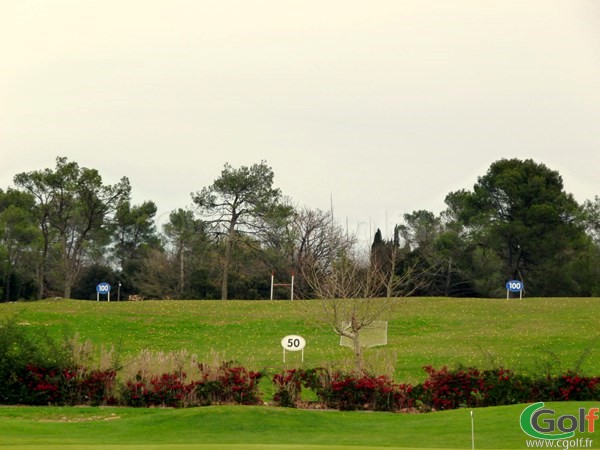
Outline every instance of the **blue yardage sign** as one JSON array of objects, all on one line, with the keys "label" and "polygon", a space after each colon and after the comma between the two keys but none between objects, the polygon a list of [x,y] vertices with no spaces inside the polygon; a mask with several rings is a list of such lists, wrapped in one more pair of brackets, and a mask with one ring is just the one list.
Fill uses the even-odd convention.
[{"label": "blue yardage sign", "polygon": [[519,292],[519,297],[522,298],[524,287],[524,283],[518,280],[511,280],[506,283],[507,295],[507,300],[509,297],[509,293],[512,292]]},{"label": "blue yardage sign", "polygon": [[97,301],[99,301],[100,294],[104,294],[108,296],[108,301],[110,301],[110,296],[111,286],[109,283],[105,282],[100,282],[96,287],[97,297]]}]

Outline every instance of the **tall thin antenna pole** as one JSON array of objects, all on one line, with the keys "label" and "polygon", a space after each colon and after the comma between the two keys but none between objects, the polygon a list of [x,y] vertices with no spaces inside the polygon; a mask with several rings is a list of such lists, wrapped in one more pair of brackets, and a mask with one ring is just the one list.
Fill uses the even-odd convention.
[{"label": "tall thin antenna pole", "polygon": [[387,239],[389,238],[388,229],[388,211],[386,208],[385,213],[385,239]]},{"label": "tall thin antenna pole", "polygon": [[333,200],[332,193],[330,193],[330,208],[331,218],[333,222],[334,213]]},{"label": "tall thin antenna pole", "polygon": [[348,241],[349,237],[349,232],[348,227],[349,229],[348,220],[348,216],[346,216],[346,238]]}]

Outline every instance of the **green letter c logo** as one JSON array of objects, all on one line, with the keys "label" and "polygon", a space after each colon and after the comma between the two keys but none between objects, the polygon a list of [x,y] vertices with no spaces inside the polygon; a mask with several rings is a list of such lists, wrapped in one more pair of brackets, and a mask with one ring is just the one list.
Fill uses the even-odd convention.
[{"label": "green letter c logo", "polygon": [[[544,402],[539,402],[526,407],[520,415],[520,424],[522,431],[534,438],[552,440],[572,438],[576,434],[573,432],[569,432],[558,434],[548,434],[541,432],[537,423],[537,417],[540,414],[536,414],[536,419],[533,420],[534,412],[544,407]],[[546,410],[552,412],[551,410]]]}]

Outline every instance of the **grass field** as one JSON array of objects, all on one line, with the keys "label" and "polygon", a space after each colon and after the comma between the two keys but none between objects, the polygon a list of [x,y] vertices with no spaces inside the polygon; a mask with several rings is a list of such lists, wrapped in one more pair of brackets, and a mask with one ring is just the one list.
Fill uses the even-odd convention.
[{"label": "grass field", "polygon": [[[0,318],[17,315],[18,322],[31,329],[43,329],[55,337],[75,335],[99,345],[116,345],[123,355],[133,355],[144,349],[167,351],[186,350],[197,355],[202,360],[210,360],[211,353],[218,352],[224,359],[237,361],[255,370],[264,368],[279,369],[283,367],[280,339],[289,334],[301,334],[307,341],[304,366],[311,367],[326,364],[346,364],[352,360],[351,349],[339,346],[339,339],[331,330],[317,326],[320,310],[318,301],[184,301],[104,302],[68,300],[50,300],[41,302],[0,304]],[[367,361],[378,372],[391,365],[396,381],[416,382],[426,378],[421,366],[430,364],[436,366],[475,365],[482,368],[499,365],[525,371],[565,370],[574,367],[584,355],[583,371],[600,375],[599,338],[600,299],[590,298],[565,298],[512,300],[419,298],[399,299],[387,318],[388,322],[388,346],[365,350]],[[300,353],[287,352],[287,366],[301,366]]]},{"label": "grass field", "polygon": [[[469,409],[425,414],[404,414],[299,410],[267,407],[219,406],[173,410],[166,409],[10,407],[0,408],[0,446],[12,449],[118,449],[216,449],[306,449],[335,450],[346,449],[365,450],[378,448],[397,449],[471,449],[471,421]],[[518,420],[523,407],[516,405],[505,407],[475,409],[474,416],[476,449],[515,449],[526,448],[526,435],[519,429]],[[592,402],[546,404],[560,414],[574,414],[579,407],[591,408]],[[593,434],[585,433],[580,436],[595,438]]]},{"label": "grass field", "polygon": [[[470,411],[460,410],[420,415],[294,410],[266,407],[214,407],[179,410],[114,408],[50,408],[2,407],[0,411],[0,448],[126,448],[130,449],[175,448],[239,449],[250,448],[335,450],[345,448],[471,448]],[[31,330],[42,329],[56,337],[76,334],[97,344],[120,346],[123,357],[135,355],[142,349],[167,351],[186,350],[208,360],[214,352],[254,369],[266,368],[269,372],[301,365],[299,353],[288,353],[286,365],[282,361],[281,337],[290,334],[299,334],[306,338],[305,368],[328,364],[348,366],[352,354],[348,348],[340,347],[337,336],[316,324],[320,311],[318,302],[262,301],[195,301],[103,302],[64,300],[50,300],[41,302],[0,304],[0,318],[17,316],[17,322]],[[397,381],[418,382],[425,378],[422,365],[475,365],[482,368],[500,365],[527,372],[560,371],[575,367],[583,359],[582,370],[589,374],[600,374],[598,351],[600,304],[599,299],[534,299],[516,300],[412,298],[399,300],[387,318],[389,322],[388,346],[365,351],[373,370],[391,368]],[[475,414],[477,448],[525,448],[525,436],[519,428],[518,417],[524,406],[476,409]],[[556,410],[573,414],[581,405],[590,408],[591,404],[554,404]]]}]

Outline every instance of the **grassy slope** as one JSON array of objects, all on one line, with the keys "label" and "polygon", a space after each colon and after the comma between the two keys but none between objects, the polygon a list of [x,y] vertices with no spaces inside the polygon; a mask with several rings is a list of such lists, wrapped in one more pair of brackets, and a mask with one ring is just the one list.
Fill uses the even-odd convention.
[{"label": "grassy slope", "polygon": [[[0,304],[0,318],[18,314],[18,321],[31,328],[43,329],[56,336],[75,333],[98,344],[120,345],[123,354],[137,354],[140,349],[167,350],[186,349],[208,362],[212,351],[219,352],[224,358],[238,361],[254,369],[266,368],[279,369],[283,367],[280,339],[287,334],[300,334],[306,338],[305,365],[311,367],[332,362],[339,364],[351,359],[351,350],[339,347],[337,335],[314,324],[320,310],[318,302],[260,301],[161,301],[112,303],[65,300],[54,300],[32,303]],[[551,364],[554,372],[574,367],[584,353],[588,353],[583,369],[588,373],[600,374],[600,362],[597,345],[599,332],[596,318],[600,316],[600,302],[596,299],[543,299],[509,300],[413,298],[398,300],[396,308],[389,313],[388,346],[367,350],[366,354],[375,371],[382,372],[385,362],[394,367],[396,380],[414,382],[424,379],[423,365],[431,364],[435,366],[463,364],[483,367],[502,365],[519,370],[541,371]],[[300,366],[300,353],[288,353],[288,366]]]},{"label": "grassy slope", "polygon": [[[470,418],[467,410],[418,415],[399,415],[379,413],[350,413],[242,407],[215,407],[183,410],[108,408],[34,408],[2,407],[0,411],[0,446],[11,448],[71,448],[142,448],[198,448],[239,449],[246,448],[309,449],[314,444],[328,450],[356,447],[423,448],[470,448]],[[0,304],[0,318],[18,314],[17,320],[29,329],[43,329],[56,336],[75,333],[98,344],[121,344],[124,354],[136,354],[140,349],[171,350],[187,349],[207,359],[212,350],[254,368],[282,369],[280,339],[287,334],[302,334],[308,341],[305,355],[307,367],[349,358],[349,350],[339,347],[333,334],[314,325],[319,309],[318,302],[258,302],[178,301],[118,303],[53,300],[33,303]],[[540,371],[552,362],[556,371],[573,367],[584,352],[589,352],[584,368],[587,373],[600,374],[597,321],[600,311],[598,299],[529,299],[522,301],[426,298],[401,300],[389,316],[389,344],[386,348],[368,350],[367,354],[378,364],[387,359],[393,360],[398,381],[417,381],[423,379],[422,365],[469,364],[487,367],[494,363],[523,370]],[[523,406],[475,410],[477,448],[525,448],[525,437],[518,427],[518,418]],[[556,410],[574,414],[579,404],[556,404]],[[288,354],[289,366],[299,365],[299,354]]]},{"label": "grassy slope", "polygon": [[[329,449],[383,447],[394,448],[471,448],[471,426],[469,409],[417,415],[378,413],[348,413],[333,411],[309,411],[264,407],[212,407],[176,410],[162,409],[100,408],[29,408],[9,407],[0,409],[0,445],[12,448],[76,446],[93,445],[105,447],[137,445],[141,448],[173,448],[177,445],[205,448],[209,443],[219,448],[243,448],[252,445],[256,448],[309,448],[313,446]],[[474,411],[477,448],[524,448],[526,436],[519,430],[518,419],[523,407],[516,405],[507,407],[478,409]],[[558,413],[576,413],[578,407],[599,406],[583,403],[546,404]],[[579,436],[595,438],[593,434],[584,434]]]}]

